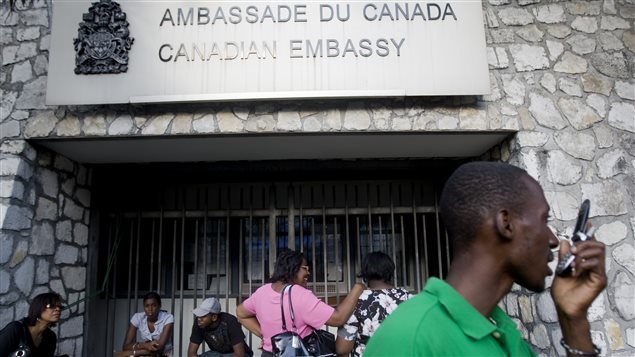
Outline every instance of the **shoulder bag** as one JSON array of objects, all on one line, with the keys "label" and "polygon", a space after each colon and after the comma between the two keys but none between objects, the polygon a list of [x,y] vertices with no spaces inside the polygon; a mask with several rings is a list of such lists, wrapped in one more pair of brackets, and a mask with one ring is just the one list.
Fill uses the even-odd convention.
[{"label": "shoulder bag", "polygon": [[[282,328],[284,332],[274,335],[271,339],[274,357],[280,356],[284,357],[291,356],[311,356],[318,357],[335,356],[335,338],[333,334],[323,330],[315,330],[303,339],[298,335],[291,298],[291,290],[293,285],[289,285],[282,289],[280,298],[281,306]],[[284,292],[288,289],[289,310],[292,324],[292,331],[288,331],[286,327],[286,320],[284,314],[284,300],[283,302]]]},{"label": "shoulder bag", "polygon": [[22,332],[20,339],[19,345],[17,349],[8,356],[11,357],[27,357],[31,356],[31,351],[29,347],[28,348],[27,339],[28,341],[26,334],[28,329],[26,327],[21,321],[19,321]]}]

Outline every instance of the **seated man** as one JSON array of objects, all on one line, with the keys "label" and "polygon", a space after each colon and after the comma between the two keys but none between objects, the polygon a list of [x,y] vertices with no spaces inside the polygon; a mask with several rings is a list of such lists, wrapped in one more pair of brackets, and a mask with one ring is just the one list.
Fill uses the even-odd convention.
[{"label": "seated man", "polygon": [[188,350],[188,357],[196,357],[199,346],[205,340],[210,350],[199,356],[206,357],[229,356],[252,356],[253,352],[244,341],[245,337],[240,324],[234,316],[227,313],[221,312],[221,307],[219,301],[215,298],[206,298],[193,312],[196,318],[192,328]]}]

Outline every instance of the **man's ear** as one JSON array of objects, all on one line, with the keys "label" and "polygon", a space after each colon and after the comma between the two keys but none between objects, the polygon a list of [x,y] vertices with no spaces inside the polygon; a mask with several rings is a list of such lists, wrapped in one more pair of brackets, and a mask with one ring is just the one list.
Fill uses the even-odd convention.
[{"label": "man's ear", "polygon": [[498,234],[502,237],[507,239],[511,239],[513,235],[514,231],[514,227],[513,220],[511,212],[505,209],[501,209],[496,213],[495,218],[495,228]]},{"label": "man's ear", "polygon": [[214,323],[217,319],[218,321],[219,316],[218,314],[211,314],[211,319]]}]

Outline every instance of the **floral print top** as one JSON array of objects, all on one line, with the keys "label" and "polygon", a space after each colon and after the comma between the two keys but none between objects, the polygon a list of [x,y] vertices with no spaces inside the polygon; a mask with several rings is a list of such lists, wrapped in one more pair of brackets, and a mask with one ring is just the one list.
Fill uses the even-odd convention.
[{"label": "floral print top", "polygon": [[366,289],[359,298],[354,312],[348,320],[345,325],[338,329],[338,336],[349,341],[355,340],[355,346],[352,352],[355,356],[362,356],[369,339],[378,328],[382,321],[397,308],[398,304],[411,298],[413,295],[403,288],[391,288],[393,289],[372,290]]}]

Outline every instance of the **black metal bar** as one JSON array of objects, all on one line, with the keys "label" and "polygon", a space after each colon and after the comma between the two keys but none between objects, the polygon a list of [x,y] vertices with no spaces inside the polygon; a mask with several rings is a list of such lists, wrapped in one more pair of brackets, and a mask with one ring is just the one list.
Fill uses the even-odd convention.
[{"label": "black metal bar", "polygon": [[[203,301],[207,295],[207,291],[209,287],[207,282],[208,282],[207,276],[208,272],[207,252],[208,240],[208,219],[207,214],[204,218],[203,225],[203,260],[202,264],[203,266],[204,280],[204,284],[202,290],[202,295],[201,297]],[[196,296],[195,294],[194,306],[196,306],[197,301],[196,300]],[[206,211],[207,213],[207,206]],[[213,230],[213,224],[212,227]]]},{"label": "black metal bar", "polygon": [[161,207],[161,214],[159,218],[159,234],[158,238],[159,242],[158,247],[157,278],[157,290],[160,294],[161,292],[162,284],[162,280],[160,275],[161,273],[161,268],[163,259],[162,255],[163,245],[163,223],[164,219],[163,214],[163,210]]},{"label": "black metal bar", "polygon": [[313,274],[311,275],[312,277],[312,290],[315,291],[315,289],[317,282],[316,277],[317,273],[316,268],[316,250],[315,243],[316,245],[315,238],[315,218],[311,216],[311,231],[312,253],[312,270]]},{"label": "black metal bar", "polygon": [[135,265],[134,292],[134,306],[136,311],[138,304],[138,293],[139,271],[139,255],[141,236],[141,218],[138,214],[137,220],[136,249]]},{"label": "black metal bar", "polygon": [[[131,292],[132,276],[133,270],[129,268],[128,272],[127,293],[127,304],[128,302],[127,315],[125,316],[131,316]],[[130,267],[132,264],[133,249],[134,233],[134,227],[131,221],[130,228],[129,243],[128,266]]]},{"label": "black metal bar", "polygon": [[265,257],[266,249],[265,251],[266,239],[265,230],[266,226],[266,222],[264,218],[261,218],[260,223],[260,227],[259,229],[261,233],[260,235],[261,237],[261,266],[262,276],[261,285],[264,285],[267,279],[266,277],[265,270]]},{"label": "black metal bar", "polygon": [[[110,284],[106,284],[105,298],[106,310],[107,342],[106,350],[110,351],[114,350],[114,326],[115,320],[114,316],[116,316],[113,312],[112,316],[114,317],[111,320],[110,307]],[[112,238],[113,232],[113,225],[111,222],[108,226],[108,252],[112,252],[113,246]],[[113,277],[113,290],[116,290],[114,283],[115,278]],[[115,225],[119,224],[115,219]],[[116,257],[115,259],[115,271],[116,269]],[[117,275],[113,273],[115,277]]]},{"label": "black metal bar", "polygon": [[379,244],[380,248],[376,248],[372,251],[378,249],[382,251],[387,251],[387,247],[385,243],[385,239],[383,237],[383,227],[382,216],[380,215],[376,218],[378,218],[378,230]]},{"label": "black metal bar", "polygon": [[216,250],[216,292],[215,296],[217,299],[220,295],[220,279],[221,247],[221,236],[220,225],[217,225],[217,234],[216,241],[217,239]]},{"label": "black metal bar", "polygon": [[425,276],[426,282],[429,277],[429,263],[428,246],[427,231],[426,220],[426,216],[421,214],[423,226],[422,229],[423,229],[424,243],[424,252],[425,266],[424,264],[425,270]]},{"label": "black metal bar", "polygon": [[247,238],[248,238],[248,242],[247,246],[248,250],[247,255],[248,253],[248,266],[247,270],[248,274],[248,289],[250,296],[253,291],[252,283],[253,273],[252,265],[253,263],[253,217],[251,214],[248,218],[248,226],[249,232]]},{"label": "black metal bar", "polygon": [[[377,215],[390,213],[390,207],[349,207],[349,214],[360,215],[370,214]],[[244,217],[249,214],[249,210],[213,210],[208,213],[209,217],[225,218],[228,214],[231,217]],[[185,212],[187,218],[201,218],[205,216],[205,210],[189,210]],[[330,207],[326,209],[327,215],[343,215],[345,212],[345,208]],[[179,218],[183,215],[181,211],[169,210],[164,211],[164,218]],[[393,210],[395,214],[406,213],[411,213],[413,207],[407,206],[395,206]],[[159,211],[144,211],[141,218],[160,218],[161,212]],[[416,209],[417,213],[434,213],[436,209],[432,206],[418,206]],[[304,215],[319,215],[323,212],[322,208],[304,208]],[[271,209],[253,209],[251,213],[255,216],[267,216],[271,211]],[[126,212],[121,215],[124,218],[136,218],[137,212]],[[289,210],[273,208],[273,212],[281,216]]]},{"label": "black metal bar", "polygon": [[292,184],[289,184],[288,189],[288,195],[287,199],[288,199],[287,225],[288,243],[288,247],[293,250],[296,250],[295,237],[295,233],[294,214],[295,216],[294,207],[295,202],[294,199],[294,189]]},{"label": "black metal bar", "polygon": [[[198,244],[199,228],[199,222],[198,218],[195,222],[194,250],[194,283],[193,302],[193,306],[196,306],[198,290],[199,273],[200,275],[198,260],[199,253],[198,249],[199,243]],[[206,281],[206,272],[204,272],[204,286]]]},{"label": "black metal bar", "polygon": [[442,240],[441,236],[439,219],[438,206],[437,198],[435,192],[435,214],[436,222],[437,244],[437,256],[439,268],[439,278],[442,279],[444,278],[443,274],[442,261],[442,251],[441,253]]},{"label": "black metal bar", "polygon": [[[244,240],[243,225],[242,220],[239,220],[239,253],[238,257],[239,261],[238,272],[239,277],[238,280],[238,294],[241,300],[243,296],[243,276],[244,268],[243,263],[244,249],[243,244],[244,246]],[[248,295],[252,294],[250,291]]]},{"label": "black metal bar", "polygon": [[[334,242],[335,266],[335,270],[336,274],[338,273],[340,266],[339,248],[338,235],[338,231],[337,216],[334,216],[334,234],[333,238]],[[340,298],[340,294],[339,283],[340,279],[338,274],[335,279],[336,302],[339,306]]]},{"label": "black metal bar", "polygon": [[[203,252],[202,253],[203,262],[202,260],[203,274],[203,283],[201,299],[203,300],[207,297],[208,283],[208,270],[207,255],[208,233],[208,223],[209,193],[209,189],[206,187],[205,192],[204,214],[203,221],[202,248]],[[197,297],[195,293],[193,304],[193,306],[197,306]],[[212,227],[213,230],[213,224]]]},{"label": "black metal bar", "polygon": [[176,273],[177,267],[176,256],[177,248],[176,250],[177,238],[177,222],[175,219],[173,227],[173,233],[172,256],[172,272],[171,295],[171,310],[169,311],[175,312],[175,307],[176,285]]},{"label": "black metal bar", "polygon": [[346,267],[347,287],[347,291],[350,291],[352,288],[352,281],[354,278],[351,273],[350,245],[350,229],[349,225],[348,204],[348,186],[346,183],[344,187],[345,199],[345,238],[346,260]]},{"label": "black metal bar", "polygon": [[[393,189],[392,182],[389,186],[390,206],[390,218],[391,226],[392,258],[394,263],[397,264],[396,253],[396,240],[395,229],[394,214]],[[398,285],[397,273],[398,269],[394,269],[394,283]],[[404,274],[402,278],[406,278]]]},{"label": "black metal bar", "polygon": [[[183,341],[183,326],[184,304],[184,288],[185,272],[184,268],[185,260],[185,228],[186,224],[185,211],[185,202],[183,205],[183,217],[181,223],[181,237],[180,268],[180,292],[179,297],[180,301],[179,305],[179,328],[178,341]],[[183,199],[185,198],[185,194],[183,194]],[[182,350],[183,346],[180,346]]]},{"label": "black metal bar", "polygon": [[149,282],[150,282],[149,289],[150,291],[154,291],[153,286],[154,288],[154,265],[155,253],[154,255],[155,248],[156,228],[156,224],[155,220],[152,220],[151,233],[151,242],[150,257],[150,261]]},{"label": "black metal bar", "polygon": [[[240,220],[238,220],[239,226],[239,263],[238,267],[239,271],[238,278],[238,298],[237,303],[242,303],[242,271],[243,267],[242,264],[243,250],[242,229],[242,225]],[[230,226],[231,209],[230,211],[228,207],[227,214],[223,217],[226,221],[226,226],[225,226],[227,246],[227,252],[229,252]],[[231,277],[231,268],[230,270],[226,274],[227,278],[226,279],[228,284]],[[226,312],[228,309],[229,301],[227,298],[225,302],[226,306]],[[227,254],[226,262],[227,260],[229,263],[229,254]],[[228,297],[229,288],[227,290],[226,297]],[[228,198],[227,202],[229,202],[229,189],[228,192]],[[219,200],[221,195],[219,191]],[[251,347],[251,338],[249,344]]]},{"label": "black metal bar", "polygon": [[[225,264],[226,262],[225,269],[225,282],[226,286],[225,293],[225,311],[228,311],[229,307],[229,303],[230,283],[232,280],[230,261],[230,217],[227,215],[225,223]],[[218,221],[219,230],[220,228],[220,221]],[[236,302],[240,302],[240,298],[239,300]]]},{"label": "black metal bar", "polygon": [[368,249],[367,253],[370,252],[374,251],[373,246],[373,230],[372,225],[371,204],[371,193],[370,184],[367,184],[367,189],[368,211],[367,233],[367,238],[369,242]]},{"label": "black metal bar", "polygon": [[405,248],[404,219],[403,215],[401,215],[400,218],[400,227],[401,235],[400,233],[401,241],[401,254],[402,282],[401,286],[408,286],[409,284],[407,277],[406,258]]},{"label": "black metal bar", "polygon": [[327,228],[328,226],[326,221],[325,202],[325,186],[326,185],[322,184],[322,209],[323,207],[322,216],[322,226],[321,230],[322,240],[322,252],[324,279],[324,301],[328,304],[328,265],[327,234],[328,236]]},{"label": "black metal bar", "polygon": [[361,265],[361,245],[360,224],[360,216],[356,217],[356,238],[357,244],[356,246],[357,250],[356,255],[357,253],[356,260],[356,271],[360,273]]},{"label": "black metal bar", "polygon": [[[417,219],[416,208],[415,189],[415,185],[413,182],[412,187],[412,213],[414,236],[414,243],[415,247],[414,251],[415,257],[415,278],[416,276],[415,284],[415,288],[417,293],[421,291],[421,275],[420,262],[419,247],[418,236]],[[427,264],[427,260],[425,263]]]},{"label": "black metal bar", "polygon": [[282,213],[277,212],[276,207],[276,194],[275,185],[271,184],[269,187],[269,197],[268,228],[269,226],[268,238],[270,243],[269,256],[269,264],[271,269],[277,258],[277,251],[278,245],[277,238],[277,234],[276,230],[277,224],[276,220],[278,215],[282,215]]},{"label": "black metal bar", "polygon": [[303,218],[304,213],[303,211],[304,209],[302,195],[302,185],[299,185],[299,198],[300,196],[299,205],[300,203],[299,211],[299,215],[300,243],[300,251],[303,252],[305,251],[304,242],[304,222]]}]

